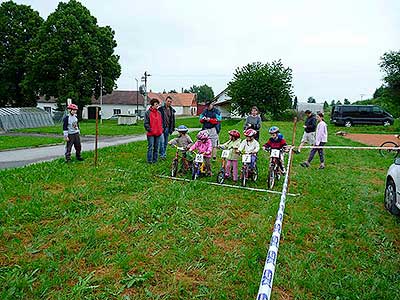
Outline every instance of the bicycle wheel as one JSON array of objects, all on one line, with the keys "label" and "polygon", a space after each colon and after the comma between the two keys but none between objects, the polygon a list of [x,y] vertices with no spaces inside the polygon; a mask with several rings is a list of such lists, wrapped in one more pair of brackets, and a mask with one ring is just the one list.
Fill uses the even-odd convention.
[{"label": "bicycle wheel", "polygon": [[171,175],[172,177],[176,177],[178,172],[178,161],[175,159],[174,159],[171,166]]},{"label": "bicycle wheel", "polygon": [[272,189],[274,187],[275,179],[275,168],[273,164],[271,164],[269,168],[267,183],[268,183],[268,189]]},{"label": "bicycle wheel", "polygon": [[[397,157],[399,153],[400,149],[396,150],[392,149],[380,149],[379,151],[382,157],[388,158],[392,158],[393,159]],[[388,148],[399,147],[396,143],[389,141],[385,142],[379,147],[384,147]]]},{"label": "bicycle wheel", "polygon": [[222,184],[224,183],[225,175],[225,173],[223,169],[221,169],[217,175],[217,183]]},{"label": "bicycle wheel", "polygon": [[246,185],[247,169],[246,167],[243,167],[241,173],[241,183],[244,188]]},{"label": "bicycle wheel", "polygon": [[255,183],[257,181],[258,177],[258,169],[256,165],[255,167],[252,171],[252,179]]},{"label": "bicycle wheel", "polygon": [[198,168],[197,164],[193,164],[192,169],[192,180],[196,180],[198,177]]}]

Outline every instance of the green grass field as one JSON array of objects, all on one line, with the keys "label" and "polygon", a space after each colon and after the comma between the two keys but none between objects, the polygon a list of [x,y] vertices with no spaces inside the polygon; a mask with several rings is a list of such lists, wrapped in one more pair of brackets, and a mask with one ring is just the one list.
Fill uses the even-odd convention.
[{"label": "green grass field", "polygon": [[34,147],[52,144],[63,143],[63,139],[60,135],[60,138],[46,137],[41,137],[19,136],[1,136],[0,134],[0,150],[4,150],[11,149],[27,147]]},{"label": "green grass field", "polygon": [[[0,299],[255,299],[280,198],[278,195],[239,190],[207,185],[202,182],[216,178],[202,178],[198,182],[182,183],[159,178],[156,174],[168,174],[173,151],[169,149],[168,160],[150,166],[145,163],[146,142],[140,142],[99,150],[99,168],[93,168],[93,153],[84,153],[85,162],[65,165],[62,159],[12,170],[0,171]],[[326,169],[318,171],[318,161],[314,160],[311,168],[303,169],[298,164],[306,158],[308,150],[294,157],[290,191],[302,196],[287,198],[281,241],[271,299],[399,299],[400,283],[400,220],[386,212],[383,206],[384,179],[391,161],[382,159],[376,151],[326,150]],[[249,185],[265,188],[267,157],[266,153],[260,153],[258,164],[261,174],[258,182]],[[337,128],[329,126],[329,145],[360,145],[334,135]],[[278,122],[286,139],[291,140],[291,123]],[[223,127],[222,142],[227,138],[226,130],[240,127],[240,123]],[[300,125],[297,132],[297,143],[302,133]],[[267,135],[264,129],[261,141],[265,143]],[[217,161],[213,166],[214,174],[219,169]],[[273,124],[267,121],[263,129]],[[281,190],[281,181],[275,189]]]}]

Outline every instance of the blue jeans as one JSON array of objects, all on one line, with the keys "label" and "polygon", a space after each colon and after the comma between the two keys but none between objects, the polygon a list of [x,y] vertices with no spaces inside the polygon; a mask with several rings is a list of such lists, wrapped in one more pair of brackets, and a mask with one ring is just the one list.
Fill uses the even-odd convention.
[{"label": "blue jeans", "polygon": [[149,163],[153,163],[157,162],[158,158],[158,150],[161,137],[162,136],[147,136],[148,145],[147,156],[147,162]]},{"label": "blue jeans", "polygon": [[160,157],[165,158],[166,156],[166,150],[168,143],[169,132],[168,129],[164,129],[164,133],[160,136]]}]

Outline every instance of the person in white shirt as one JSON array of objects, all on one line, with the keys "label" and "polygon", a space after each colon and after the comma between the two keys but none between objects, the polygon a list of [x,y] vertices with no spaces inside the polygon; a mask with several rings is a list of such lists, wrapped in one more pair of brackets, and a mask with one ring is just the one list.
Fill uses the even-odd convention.
[{"label": "person in white shirt", "polygon": [[260,148],[259,142],[255,139],[255,135],[257,134],[256,130],[252,129],[248,129],[244,131],[244,135],[246,136],[246,139],[242,141],[238,149],[239,153],[251,154],[251,159],[250,168],[254,169],[257,158],[257,153],[259,152]]}]

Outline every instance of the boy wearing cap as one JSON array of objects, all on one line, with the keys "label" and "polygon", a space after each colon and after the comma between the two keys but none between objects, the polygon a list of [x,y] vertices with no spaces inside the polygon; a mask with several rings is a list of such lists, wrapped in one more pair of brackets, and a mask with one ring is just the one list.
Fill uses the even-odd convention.
[{"label": "boy wearing cap", "polygon": [[79,161],[83,161],[83,158],[81,156],[81,148],[80,135],[80,131],[78,123],[78,119],[76,115],[77,114],[78,106],[74,104],[69,104],[67,107],[69,114],[63,118],[63,129],[64,139],[66,142],[65,154],[66,162],[67,163],[71,162],[71,156],[72,146],[76,147],[75,148],[76,154],[76,159]]}]

